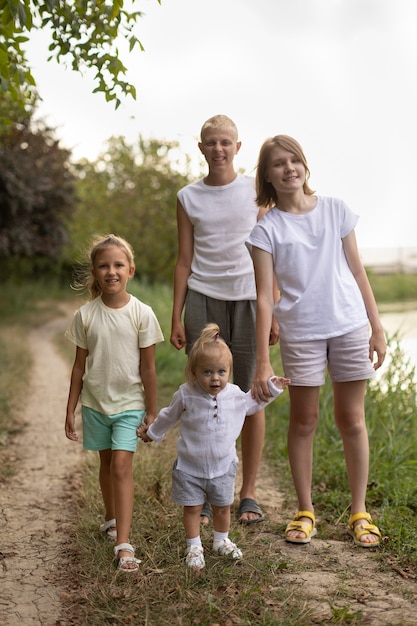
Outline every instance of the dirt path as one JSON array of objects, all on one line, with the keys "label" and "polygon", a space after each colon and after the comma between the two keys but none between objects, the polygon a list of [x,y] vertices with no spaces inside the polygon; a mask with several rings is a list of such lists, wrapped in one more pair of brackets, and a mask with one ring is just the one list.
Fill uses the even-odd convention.
[{"label": "dirt path", "polygon": [[63,429],[67,391],[69,380],[69,369],[53,345],[54,336],[65,329],[69,320],[69,315],[58,318],[32,332],[28,347],[33,355],[34,365],[30,388],[27,394],[24,420],[26,425],[15,445],[16,465],[19,471],[7,484],[1,486],[0,501],[0,519],[2,530],[0,542],[0,624],[15,625],[39,625],[46,626],[69,623],[60,618],[61,609],[60,596],[63,591],[59,586],[60,572],[66,567],[65,542],[69,519],[73,513],[67,503],[80,452],[80,446],[72,446],[65,438]]},{"label": "dirt path", "polygon": [[[63,426],[69,369],[53,345],[55,333],[63,332],[69,320],[69,314],[41,327],[31,334],[29,347],[34,357],[32,383],[27,393],[26,426],[16,443],[17,475],[0,489],[0,518],[2,529],[0,544],[0,624],[10,626],[20,625],[65,626],[73,623],[67,609],[63,611],[60,600],[66,595],[64,572],[68,563],[65,549],[68,532],[74,521],[74,509],[70,500],[81,452],[80,446],[74,446],[65,440]],[[286,543],[276,532],[276,525],[285,523],[293,511],[282,510],[282,499],[277,497],[276,481],[265,465],[259,478],[259,497],[268,515],[268,522],[250,531],[269,537],[265,549],[276,555],[283,567],[281,581],[292,594],[288,600],[306,616],[305,624],[330,624],[354,622],[370,626],[410,626],[417,623],[417,582],[403,577],[390,568],[383,571],[375,554],[354,548],[341,530],[339,541],[326,541],[316,537],[309,546],[294,546]],[[264,600],[268,602],[268,589]]]},{"label": "dirt path", "polygon": [[[269,545],[269,555],[276,554],[281,563],[285,565],[282,572],[282,583],[289,591],[292,587],[293,593],[287,601],[298,608],[300,619],[304,614],[306,626],[314,624],[347,624],[351,623],[369,626],[415,626],[417,622],[417,580],[408,578],[405,572],[396,572],[389,565],[385,566],[379,561],[377,552],[355,547],[345,531],[345,526],[341,525],[334,530],[341,540],[323,540],[318,537],[314,538],[309,545],[295,545],[287,543],[283,538],[277,539],[275,527]],[[267,522],[261,532],[264,534],[267,526],[271,527],[271,522],[286,524],[294,511],[283,510],[282,498],[277,497],[276,485],[278,481],[272,477],[267,467],[263,466],[258,481],[258,496],[267,515]],[[264,506],[266,502],[273,502],[274,506]],[[317,516],[317,524],[320,525],[320,520]]]}]

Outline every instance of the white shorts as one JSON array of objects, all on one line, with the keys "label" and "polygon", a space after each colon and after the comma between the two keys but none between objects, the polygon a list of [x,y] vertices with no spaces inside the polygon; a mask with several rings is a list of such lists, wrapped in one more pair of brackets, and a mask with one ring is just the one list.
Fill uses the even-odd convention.
[{"label": "white shorts", "polygon": [[285,377],[291,378],[291,384],[298,386],[322,386],[325,381],[325,371],[326,365],[332,382],[346,382],[369,379],[376,375],[369,355],[369,329],[366,325],[359,329],[343,335],[326,339],[309,341],[293,341],[287,342],[281,338],[280,342],[281,358]]}]

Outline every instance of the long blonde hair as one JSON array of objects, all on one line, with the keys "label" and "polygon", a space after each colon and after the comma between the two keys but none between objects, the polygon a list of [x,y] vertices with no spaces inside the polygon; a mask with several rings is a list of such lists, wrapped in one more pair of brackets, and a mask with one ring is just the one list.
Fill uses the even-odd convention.
[{"label": "long blonde hair", "polygon": [[256,178],[256,202],[259,207],[271,208],[273,206],[278,204],[278,196],[272,184],[266,180],[271,153],[277,146],[292,153],[298,158],[305,168],[306,177],[303,187],[305,195],[313,195],[314,191],[310,189],[308,182],[310,173],[305,155],[301,146],[296,140],[289,136],[285,135],[277,135],[266,140],[261,147],[258,159]]},{"label": "long blonde hair", "polygon": [[193,345],[190,351],[185,370],[185,376],[188,383],[192,384],[196,381],[195,370],[200,359],[209,353],[212,354],[214,350],[215,352],[225,354],[229,360],[230,370],[230,375],[232,375],[232,369],[233,359],[231,351],[224,340],[220,336],[220,329],[218,325],[213,323],[208,323],[203,329],[199,337]]},{"label": "long blonde hair", "polygon": [[85,258],[75,270],[71,287],[75,290],[80,291],[84,291],[88,290],[91,299],[95,299],[101,295],[102,291],[92,272],[96,259],[100,252],[110,247],[117,247],[125,253],[130,267],[135,267],[134,260],[134,252],[130,244],[123,238],[113,234],[106,235],[94,235],[87,250],[84,253]]}]

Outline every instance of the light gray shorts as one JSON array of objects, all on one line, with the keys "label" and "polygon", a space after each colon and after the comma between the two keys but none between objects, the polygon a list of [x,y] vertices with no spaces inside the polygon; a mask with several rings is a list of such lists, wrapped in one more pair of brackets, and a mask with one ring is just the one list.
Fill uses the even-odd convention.
[{"label": "light gray shorts", "polygon": [[324,384],[326,364],[332,382],[346,382],[370,379],[376,374],[369,357],[369,329],[366,325],[361,328],[347,334],[336,337],[321,340],[292,342],[287,342],[281,338],[280,343],[281,356],[285,377],[291,378],[291,385],[308,386],[320,386]]},{"label": "light gray shorts", "polygon": [[83,444],[84,449],[97,451],[110,449],[113,450],[122,450],[131,452],[135,452],[137,447],[138,439],[136,432],[137,428],[141,425],[145,414],[145,410],[127,410],[121,413],[108,416],[96,411],[89,407],[82,406]]},{"label": "light gray shorts", "polygon": [[220,334],[229,347],[233,355],[233,381],[244,391],[248,391],[251,387],[255,371],[256,357],[256,300],[226,301],[211,298],[195,291],[188,290],[185,302],[184,325],[187,343],[186,350],[187,354],[199,336],[204,326],[209,323],[217,323],[220,329]]},{"label": "light gray shorts", "polygon": [[205,500],[215,506],[228,506],[232,504],[234,500],[234,491],[237,463],[233,461],[227,473],[218,477],[211,479],[196,477],[190,475],[177,469],[177,460],[173,464],[171,497],[172,501],[183,506],[196,506],[204,504]]}]

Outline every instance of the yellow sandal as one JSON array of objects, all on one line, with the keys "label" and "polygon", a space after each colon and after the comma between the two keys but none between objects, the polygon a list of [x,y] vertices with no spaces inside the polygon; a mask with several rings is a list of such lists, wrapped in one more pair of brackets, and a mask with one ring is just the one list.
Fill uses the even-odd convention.
[{"label": "yellow sandal", "polygon": [[[312,537],[314,537],[317,533],[315,526],[315,518],[314,514],[310,511],[298,511],[293,520],[287,526],[285,532],[285,538],[287,542],[294,543],[305,544],[310,543]],[[305,533],[305,537],[294,537],[288,536],[289,531],[295,531],[293,530]],[[311,524],[305,521],[299,521],[301,517],[305,517],[311,520]]]},{"label": "yellow sandal", "polygon": [[[370,514],[365,512],[360,512],[350,516],[348,524],[348,529],[349,535],[353,538],[355,545],[365,548],[372,548],[380,545],[381,533],[377,526],[372,523],[372,519]],[[379,539],[375,542],[362,542],[361,537],[367,534],[371,534],[376,535]],[[356,521],[361,519],[365,519],[369,523],[354,525]]]}]

